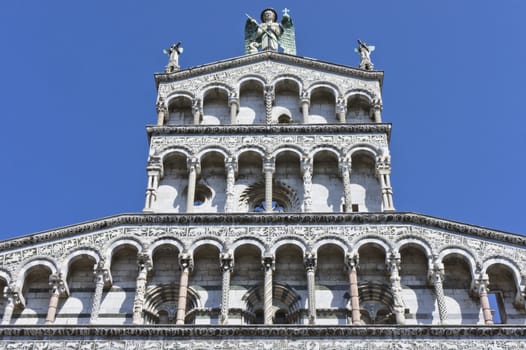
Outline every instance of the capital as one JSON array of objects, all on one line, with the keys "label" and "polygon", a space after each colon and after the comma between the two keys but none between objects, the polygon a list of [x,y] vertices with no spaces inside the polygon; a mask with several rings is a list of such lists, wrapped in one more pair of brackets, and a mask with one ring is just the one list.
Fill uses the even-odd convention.
[{"label": "capital", "polygon": [[307,253],[304,258],[304,264],[307,271],[313,271],[316,269],[317,263],[317,259],[315,254],[313,253]]},{"label": "capital", "polygon": [[195,115],[195,113],[200,113],[201,111],[201,100],[196,98],[192,102],[192,111]]},{"label": "capital", "polygon": [[232,254],[228,253],[221,253],[220,255],[220,259],[221,269],[223,272],[228,271],[232,272],[234,264],[234,258]]},{"label": "capital", "polygon": [[274,173],[275,169],[275,162],[274,158],[268,158],[264,160],[263,165],[263,172],[265,173],[269,172]]},{"label": "capital", "polygon": [[191,271],[193,268],[193,259],[191,255],[187,253],[184,253],[180,255],[179,259],[179,263],[181,270],[185,270],[187,269]]},{"label": "capital", "polygon": [[274,270],[275,268],[275,260],[273,256],[264,256],[262,259],[262,264],[265,271]]},{"label": "capital", "polygon": [[357,254],[347,254],[345,258],[346,262],[346,264],[349,270],[357,269],[359,264],[359,255]]},{"label": "capital", "polygon": [[199,173],[200,169],[200,163],[198,158],[194,157],[187,159],[187,166],[189,171],[194,171],[198,173]]},{"label": "capital", "polygon": [[51,292],[52,294],[56,294],[60,296],[68,296],[69,294],[69,290],[66,282],[64,278],[62,273],[57,273],[59,274],[51,274],[49,277],[49,285],[51,288]]},{"label": "capital", "polygon": [[238,171],[238,164],[237,159],[233,157],[230,157],[225,159],[225,165],[226,173],[234,172],[235,175]]}]

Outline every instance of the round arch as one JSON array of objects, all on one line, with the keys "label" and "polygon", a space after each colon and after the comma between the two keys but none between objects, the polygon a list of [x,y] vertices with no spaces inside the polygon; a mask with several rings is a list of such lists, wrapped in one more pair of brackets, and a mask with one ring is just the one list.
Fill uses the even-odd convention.
[{"label": "round arch", "polygon": [[256,238],[250,237],[251,238],[245,237],[238,239],[232,243],[232,245],[228,248],[231,250],[234,255],[236,251],[236,250],[246,245],[251,245],[256,247],[260,252],[261,256],[263,256],[266,251],[265,244],[260,240]]},{"label": "round arch", "polygon": [[194,255],[195,251],[202,247],[206,245],[210,245],[217,248],[219,252],[220,253],[224,251],[224,246],[222,242],[218,239],[214,237],[201,237],[190,245],[188,250],[189,254]]},{"label": "round arch", "polygon": [[173,100],[179,97],[188,99],[191,101],[192,101],[196,98],[195,97],[191,92],[183,91],[176,91],[172,92],[165,97],[165,103],[168,108]]},{"label": "round arch", "polygon": [[345,256],[351,251],[351,249],[349,245],[342,238],[334,236],[325,236],[316,241],[315,242],[312,247],[312,251],[316,252],[316,256],[317,255],[319,250],[323,247],[329,245],[334,245],[340,248]]},{"label": "round arch", "polygon": [[281,145],[277,148],[271,152],[270,156],[272,157],[276,157],[285,152],[291,152],[297,154],[300,160],[304,157],[304,152],[301,148],[300,146],[294,145],[284,144],[286,145]]},{"label": "round arch", "polygon": [[329,90],[332,94],[334,98],[335,101],[341,94],[337,86],[331,83],[325,82],[323,83],[315,83],[307,88],[306,90],[308,91],[309,96],[313,96],[312,95],[316,90],[320,89],[324,89]]},{"label": "round arch", "polygon": [[223,155],[225,159],[230,157],[230,153],[229,152],[226,148],[219,146],[209,146],[200,150],[196,155],[197,158],[201,161],[207,155],[215,152],[219,153]]},{"label": "round arch", "polygon": [[275,76],[271,83],[275,88],[281,81],[287,80],[294,81],[297,85],[298,91],[301,92],[303,88],[303,83],[302,79],[298,76],[291,74],[283,74],[281,75]]},{"label": "round arch", "polygon": [[174,247],[180,252],[186,251],[184,245],[181,241],[176,238],[172,237],[161,237],[150,244],[147,249],[147,253],[151,256],[153,257],[154,254],[156,249],[162,246],[169,246]]},{"label": "round arch", "polygon": [[60,270],[64,276],[68,276],[70,265],[79,259],[79,258],[86,257],[93,259],[95,265],[98,264],[102,257],[98,251],[92,248],[88,247],[82,247],[77,249],[76,249],[67,256],[64,260]]},{"label": "round arch", "polygon": [[443,263],[445,258],[451,255],[455,256],[459,256],[465,260],[468,264],[470,271],[472,280],[475,278],[476,260],[474,257],[475,256],[472,252],[468,250],[463,247],[451,246],[453,247],[446,247],[441,250],[438,255],[437,262]]},{"label": "round arch", "polygon": [[38,266],[42,266],[50,270],[50,274],[57,274],[59,270],[58,271],[58,266],[57,262],[53,259],[48,257],[34,257],[25,263],[22,267],[18,272],[18,276],[16,284],[22,290],[27,273],[33,268]]},{"label": "round arch", "polygon": [[307,243],[302,240],[296,237],[283,237],[279,239],[270,247],[270,248],[268,253],[273,256],[275,256],[277,251],[277,250],[286,245],[293,245],[298,247],[301,251],[304,257],[307,251]]}]

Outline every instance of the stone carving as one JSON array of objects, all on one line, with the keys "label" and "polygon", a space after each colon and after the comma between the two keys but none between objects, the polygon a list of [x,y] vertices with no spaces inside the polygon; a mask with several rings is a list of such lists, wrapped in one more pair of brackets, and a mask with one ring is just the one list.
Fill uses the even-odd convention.
[{"label": "stone carving", "polygon": [[179,69],[180,68],[179,63],[179,57],[183,52],[183,47],[181,46],[181,42],[176,43],[178,44],[173,44],[170,48],[166,49],[163,50],[163,53],[167,54],[169,57],[169,61],[166,67],[165,68],[165,72],[167,73],[171,73]]},{"label": "stone carving", "polygon": [[137,256],[138,272],[136,283],[136,288],[134,301],[133,306],[133,324],[143,324],[143,309],[144,305],[146,288],[147,278],[148,273],[153,267],[150,255],[146,252],[142,252]]},{"label": "stone carving", "polygon": [[222,274],[222,288],[221,305],[220,324],[228,324],[229,299],[230,289],[230,278],[233,268],[233,256],[228,253],[222,253],[220,257],[221,268]]},{"label": "stone carving", "polygon": [[399,253],[392,253],[388,260],[388,264],[387,268],[390,273],[391,290],[393,297],[393,308],[396,316],[397,324],[404,325],[406,321],[405,318],[405,304],[402,297],[402,288],[400,282],[400,277],[399,273],[401,260]]},{"label": "stone carving", "polygon": [[371,52],[375,50],[375,46],[368,45],[360,40],[357,40],[358,44],[358,48],[354,50],[359,53],[361,59],[359,68],[363,69],[368,70],[373,70],[374,66],[370,58],[370,56]]},{"label": "stone carving", "polygon": [[284,9],[281,24],[277,23],[277,14],[275,10],[271,8],[267,8],[261,12],[261,24],[258,24],[256,20],[247,14],[248,18],[245,25],[245,54],[257,53],[259,48],[263,51],[277,51],[279,47],[282,47],[285,53],[295,55],[296,51],[294,27],[288,9]]}]

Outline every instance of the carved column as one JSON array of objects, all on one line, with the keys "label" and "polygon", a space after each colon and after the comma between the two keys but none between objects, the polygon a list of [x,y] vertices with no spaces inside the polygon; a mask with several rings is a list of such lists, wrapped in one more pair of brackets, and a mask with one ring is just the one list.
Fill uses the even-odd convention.
[{"label": "carved column", "polygon": [[337,118],[340,123],[346,123],[346,115],[347,111],[346,100],[343,96],[339,96],[337,99],[336,104],[336,114]]},{"label": "carved column", "polygon": [[264,93],[265,101],[266,122],[266,123],[271,125],[272,121],[272,109],[275,97],[274,86],[270,85],[266,85]]},{"label": "carved column", "polygon": [[405,316],[405,304],[403,300],[399,273],[400,265],[400,258],[399,254],[394,253],[388,258],[387,265],[390,275],[391,289],[393,297],[393,309],[395,314],[396,320],[398,325],[404,325],[406,321]]},{"label": "carved column", "polygon": [[272,202],[272,194],[273,190],[272,186],[273,180],[273,175],[275,168],[274,161],[273,157],[265,160],[263,166],[263,170],[265,178],[265,212],[269,213],[273,211]]},{"label": "carved column", "polygon": [[48,310],[47,315],[45,322],[46,325],[53,324],[55,321],[56,315],[59,299],[62,295],[69,295],[68,290],[66,282],[63,278],[62,274],[61,273],[55,274],[50,275],[49,280],[49,284],[51,288],[51,294],[49,302]]},{"label": "carved column", "polygon": [[231,123],[232,125],[237,124],[237,117],[239,110],[240,103],[236,92],[235,91],[231,91],[229,97],[228,102],[230,109],[230,115]]},{"label": "carved column", "polygon": [[310,121],[309,117],[309,113],[310,99],[309,92],[305,90],[304,89],[301,93],[300,100],[300,107],[302,112],[303,118],[303,123],[307,125]]},{"label": "carved column", "polygon": [[90,324],[96,324],[98,319],[102,298],[103,290],[105,285],[111,281],[110,275],[110,271],[105,267],[105,260],[100,260],[98,264],[94,266],[95,284],[95,291],[93,299],[90,320]]},{"label": "carved column", "polygon": [[391,168],[390,166],[389,157],[383,157],[385,158],[377,157],[377,175],[379,178],[381,187],[382,195],[382,206],[384,211],[394,211],[395,209],[393,204],[392,187],[391,189],[390,176]]},{"label": "carved column", "polygon": [[304,194],[303,198],[304,208],[304,212],[312,212],[312,160],[309,158],[303,158],[301,162],[301,169],[303,178]]},{"label": "carved column", "polygon": [[224,325],[228,324],[229,308],[230,283],[230,279],[233,268],[233,255],[226,253],[221,254],[220,260],[222,275],[222,292],[221,305],[220,324]]},{"label": "carved column", "polygon": [[494,324],[493,320],[493,316],[489,301],[488,294],[488,290],[489,280],[488,275],[484,273],[480,273],[478,278],[475,282],[475,287],[479,297],[483,315],[485,325],[492,325]]},{"label": "carved column", "polygon": [[352,325],[361,325],[361,318],[359,298],[357,271],[359,258],[358,255],[348,255],[346,260],[349,274],[350,290],[350,298],[352,321]]},{"label": "carved column", "polygon": [[371,112],[371,117],[374,121],[376,123],[382,123],[381,115],[382,107],[382,102],[378,99],[374,99],[371,105],[370,114]]},{"label": "carved column", "polygon": [[158,113],[158,118],[157,125],[161,126],[165,124],[167,115],[168,115],[168,109],[163,98],[159,96],[159,99],[156,105],[157,115]]},{"label": "carved column", "polygon": [[234,212],[235,208],[235,201],[234,203],[235,195],[234,189],[235,183],[235,175],[237,171],[237,161],[233,158],[228,158],[225,163],[226,173],[226,190],[225,207],[224,212],[229,213]]},{"label": "carved column", "polygon": [[187,213],[193,213],[194,208],[195,192],[196,185],[197,175],[200,170],[199,160],[196,158],[192,158],[187,160],[187,165],[189,173],[187,191]]},{"label": "carved column", "polygon": [[316,312],[315,289],[315,273],[317,261],[315,254],[310,253],[305,256],[304,260],[306,271],[307,276],[308,298],[308,316],[309,324],[314,325],[316,322]]},{"label": "carved column", "polygon": [[348,213],[352,212],[352,204],[351,187],[350,176],[351,164],[351,160],[347,160],[349,161],[340,161],[340,169],[341,171],[344,190],[345,212]]},{"label": "carved column", "polygon": [[3,292],[4,297],[6,300],[6,304],[1,324],[4,325],[9,325],[15,308],[18,304],[23,306],[23,299],[21,294],[19,288],[12,284],[5,287]]},{"label": "carved column", "polygon": [[152,264],[151,259],[148,253],[143,252],[138,255],[137,259],[138,269],[138,273],[136,281],[136,289],[133,307],[133,324],[138,325],[144,323],[143,310],[144,306],[148,272],[152,269]]},{"label": "carved column", "polygon": [[180,280],[178,301],[177,305],[176,322],[177,325],[184,325],[185,322],[186,312],[187,296],[188,292],[189,274],[193,267],[193,261],[191,256],[187,254],[183,254],[179,260],[181,272]]},{"label": "carved column", "polygon": [[268,257],[264,257],[262,262],[264,271],[264,324],[269,325],[273,323],[273,271],[275,267],[274,258],[270,256],[266,256]]},{"label": "carved column", "polygon": [[442,263],[437,262],[433,265],[433,269],[431,272],[430,280],[434,287],[435,293],[437,299],[438,311],[439,311],[440,323],[443,325],[447,324],[448,317],[447,310],[443,288],[444,267]]},{"label": "carved column", "polygon": [[202,115],[202,110],[201,103],[200,99],[194,99],[192,104],[193,122],[194,125],[198,125],[201,123]]},{"label": "carved column", "polygon": [[144,211],[151,211],[152,206],[156,199],[156,194],[161,174],[162,165],[159,157],[151,156],[148,162],[147,168],[148,182],[146,191],[146,195]]}]

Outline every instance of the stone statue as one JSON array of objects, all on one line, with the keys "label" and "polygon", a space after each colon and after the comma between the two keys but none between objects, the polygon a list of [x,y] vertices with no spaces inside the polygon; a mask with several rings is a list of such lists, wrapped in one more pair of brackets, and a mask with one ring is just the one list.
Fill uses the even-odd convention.
[{"label": "stone statue", "polygon": [[374,66],[370,58],[370,56],[371,52],[375,50],[375,46],[368,45],[360,40],[359,39],[357,40],[358,44],[358,48],[355,48],[355,52],[359,53],[361,57],[360,66],[358,66],[362,69],[371,70],[373,70]]},{"label": "stone statue", "polygon": [[169,55],[169,61],[166,67],[165,68],[165,72],[169,73],[179,69],[180,68],[179,63],[179,56],[183,53],[183,49],[181,45],[183,43],[179,42],[177,44],[173,44],[170,48],[162,50],[164,54]]},{"label": "stone statue", "polygon": [[283,9],[283,17],[280,24],[277,21],[277,13],[273,8],[268,8],[262,11],[260,24],[253,18],[247,14],[248,18],[245,25],[245,54],[257,53],[259,49],[262,51],[270,50],[271,51],[277,51],[281,47],[286,54],[296,54],[295,39],[295,33],[293,24],[288,9]]}]

